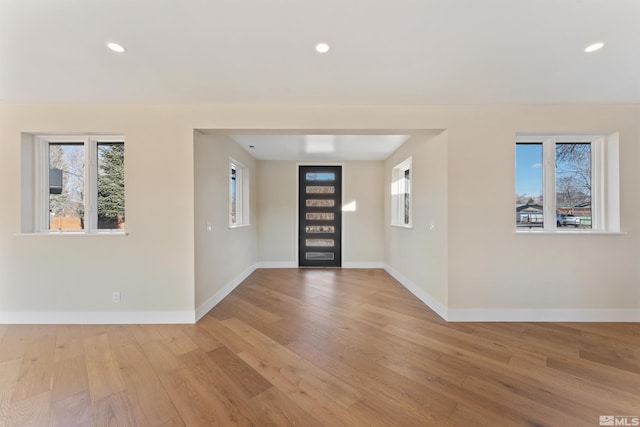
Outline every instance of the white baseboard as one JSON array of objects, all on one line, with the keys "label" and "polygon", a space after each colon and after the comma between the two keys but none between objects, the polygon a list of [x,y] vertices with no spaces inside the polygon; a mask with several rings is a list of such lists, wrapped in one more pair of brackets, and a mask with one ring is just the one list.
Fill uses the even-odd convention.
[{"label": "white baseboard", "polygon": [[195,313],[191,311],[144,312],[112,311],[114,312],[0,312],[0,324],[191,324],[195,323]]},{"label": "white baseboard", "polygon": [[[640,322],[640,309],[469,309],[449,308],[431,296],[428,292],[421,288],[388,265],[376,263],[345,263],[344,268],[383,268],[415,296],[446,321],[459,322],[631,322],[635,323]],[[194,324],[228,295],[257,268],[297,268],[296,262],[260,262],[248,268],[202,304],[195,311],[151,311],[131,312],[123,311],[101,312],[0,312],[0,324]]]},{"label": "white baseboard", "polygon": [[273,261],[269,262],[258,262],[256,268],[270,269],[289,268],[298,268],[298,264],[294,261]]},{"label": "white baseboard", "polygon": [[380,262],[344,262],[342,266],[343,268],[356,269],[381,269],[385,268],[385,267],[384,263]]},{"label": "white baseboard", "polygon": [[388,265],[384,265],[384,269],[413,294],[446,321],[453,322],[630,322],[635,323],[640,322],[640,309],[513,309],[460,309],[447,307],[435,299],[424,290],[412,282]]},{"label": "white baseboard", "polygon": [[195,311],[139,312],[116,311],[110,312],[0,312],[0,324],[192,324],[201,318],[230,293],[256,269],[256,265],[252,265],[223,288],[200,305]]},{"label": "white baseboard", "polygon": [[456,309],[448,308],[448,321],[459,322],[640,322],[640,309]]},{"label": "white baseboard", "polygon": [[[266,262],[257,262],[257,268],[269,269],[273,269],[284,268],[289,269],[293,268],[294,269],[299,267],[297,262],[293,261],[270,261]],[[344,262],[341,268],[362,269],[380,269],[384,268],[384,263],[380,262]]]},{"label": "white baseboard", "polygon": [[384,263],[383,267],[389,274],[399,282],[408,290],[442,318],[448,321],[448,308],[443,304],[434,298],[426,291],[418,286],[402,275],[390,266]]},{"label": "white baseboard", "polygon": [[219,303],[250,275],[256,270],[258,264],[254,264],[232,280],[219,291],[214,294],[198,307],[195,309],[195,322],[199,320],[214,307]]}]

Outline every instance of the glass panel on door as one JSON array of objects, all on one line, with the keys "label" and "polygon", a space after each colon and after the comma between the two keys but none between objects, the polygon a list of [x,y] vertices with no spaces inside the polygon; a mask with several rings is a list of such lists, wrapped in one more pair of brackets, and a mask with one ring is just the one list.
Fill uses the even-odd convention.
[{"label": "glass panel on door", "polygon": [[299,266],[341,267],[341,166],[300,166],[299,175]]}]

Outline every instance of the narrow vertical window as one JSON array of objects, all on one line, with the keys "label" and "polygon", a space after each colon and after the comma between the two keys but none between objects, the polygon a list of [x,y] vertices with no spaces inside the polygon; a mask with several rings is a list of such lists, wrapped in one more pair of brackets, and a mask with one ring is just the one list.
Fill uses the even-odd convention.
[{"label": "narrow vertical window", "polygon": [[249,225],[249,169],[240,163],[232,159],[229,164],[229,225],[232,227],[236,226]]},{"label": "narrow vertical window", "polygon": [[556,219],[557,227],[569,227],[587,229],[592,229],[591,170],[592,156],[590,143],[556,143],[555,148],[556,178],[555,182],[556,194],[556,208],[557,214]]},{"label": "narrow vertical window", "polygon": [[238,190],[238,176],[237,167],[233,164],[231,164],[230,171],[230,225],[238,225]]},{"label": "narrow vertical window", "polygon": [[404,172],[404,224],[409,226],[410,222],[410,193],[411,195],[410,188],[410,169],[406,169]]},{"label": "narrow vertical window", "polygon": [[391,224],[395,226],[412,227],[412,207],[411,168],[412,159],[409,158],[395,166],[392,170],[391,197]]},{"label": "narrow vertical window", "polygon": [[120,142],[97,142],[97,229],[104,230],[125,229],[125,204],[124,165],[124,143]]},{"label": "narrow vertical window", "polygon": [[518,143],[516,146],[516,226],[519,228],[540,228],[544,226],[543,203],[543,147],[542,143]]},{"label": "narrow vertical window", "polygon": [[62,142],[48,144],[49,168],[49,193],[48,197],[49,213],[49,230],[68,231],[74,231],[85,230],[85,210],[84,197],[85,189],[84,170],[85,148],[83,143],[69,143]]}]

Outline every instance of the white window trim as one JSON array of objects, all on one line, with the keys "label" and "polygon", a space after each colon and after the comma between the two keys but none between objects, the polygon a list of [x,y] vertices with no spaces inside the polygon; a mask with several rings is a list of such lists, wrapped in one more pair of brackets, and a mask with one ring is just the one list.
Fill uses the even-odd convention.
[{"label": "white window trim", "polygon": [[[543,155],[543,195],[544,199],[543,212],[544,227],[540,229],[516,229],[516,233],[529,234],[620,234],[620,217],[619,168],[619,133],[609,134],[517,134],[516,143],[542,143]],[[591,184],[592,228],[587,230],[558,230],[556,223],[555,143],[587,143],[591,143]]]},{"label": "white window trim", "polygon": [[[97,229],[97,143],[124,143],[124,135],[56,135],[52,136],[46,135],[40,135],[35,138],[35,198],[34,203],[35,213],[34,220],[36,233],[56,235],[119,234],[128,234],[122,229],[117,230]],[[83,201],[85,212],[84,223],[85,227],[83,231],[77,230],[63,231],[49,229],[49,147],[50,143],[84,143],[84,191]]]},{"label": "white window trim", "polygon": [[[228,170],[229,184],[229,223],[228,228],[237,228],[250,226],[250,190],[249,186],[250,180],[250,172],[248,167],[234,159],[230,157]],[[232,215],[233,203],[231,179],[231,170],[233,167],[236,171],[236,222],[232,223]]]},{"label": "white window trim", "polygon": [[[392,168],[391,179],[392,177],[391,188],[391,226],[405,228],[413,228],[413,197],[411,183],[413,179],[412,160],[412,156],[409,157]],[[404,201],[404,197],[400,197],[400,195],[404,195],[406,190],[408,190],[409,197],[409,223],[404,223],[404,210],[405,206]],[[411,175],[410,181],[408,189],[404,188],[405,184],[404,177],[405,170],[409,170]]]}]

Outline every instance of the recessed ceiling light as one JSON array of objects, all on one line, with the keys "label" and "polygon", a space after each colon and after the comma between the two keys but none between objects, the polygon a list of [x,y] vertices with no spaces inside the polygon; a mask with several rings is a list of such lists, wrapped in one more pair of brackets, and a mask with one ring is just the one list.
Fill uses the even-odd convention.
[{"label": "recessed ceiling light", "polygon": [[330,49],[330,45],[324,42],[320,42],[316,44],[315,47],[316,52],[321,53],[327,53]]},{"label": "recessed ceiling light", "polygon": [[111,50],[118,53],[124,53],[126,50],[126,48],[120,44],[115,42],[106,42],[106,46]]},{"label": "recessed ceiling light", "polygon": [[604,46],[604,43],[600,42],[598,42],[590,45],[585,48],[584,51],[588,53],[594,52],[600,49]]}]

